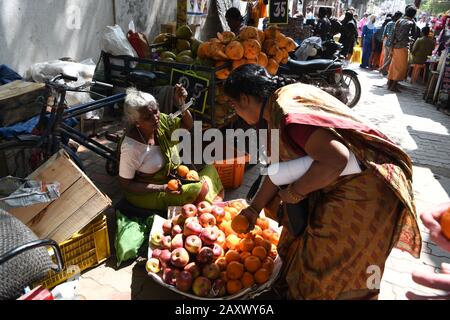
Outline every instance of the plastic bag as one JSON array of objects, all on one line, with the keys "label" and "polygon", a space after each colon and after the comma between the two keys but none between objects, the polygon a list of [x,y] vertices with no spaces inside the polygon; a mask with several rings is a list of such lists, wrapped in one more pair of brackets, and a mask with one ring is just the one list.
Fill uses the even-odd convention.
[{"label": "plastic bag", "polygon": [[45,184],[41,181],[37,181],[17,178],[11,176],[0,179],[0,207],[7,211],[12,208],[18,208],[31,206],[37,204],[52,202],[60,197],[60,184],[57,182]]},{"label": "plastic bag", "polygon": [[102,50],[113,55],[123,55],[135,57],[139,57],[136,52],[131,45],[121,27],[117,25],[111,26],[106,27],[102,37]]},{"label": "plastic bag", "polygon": [[140,250],[149,234],[153,221],[153,216],[146,219],[135,218],[131,219],[122,214],[120,211],[116,211],[117,229],[115,241],[116,257],[118,268],[125,261],[136,259]]},{"label": "plastic bag", "polygon": [[308,57],[317,55],[317,49],[321,49],[322,47],[322,41],[320,37],[311,37],[309,38],[304,40],[298,49],[296,50],[295,55],[298,61],[306,61]]}]

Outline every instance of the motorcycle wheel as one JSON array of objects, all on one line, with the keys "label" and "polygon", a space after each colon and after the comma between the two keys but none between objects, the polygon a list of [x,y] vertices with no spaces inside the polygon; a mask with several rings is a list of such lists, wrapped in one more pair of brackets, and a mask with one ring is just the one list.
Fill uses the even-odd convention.
[{"label": "motorcycle wheel", "polygon": [[340,87],[347,91],[347,96],[348,100],[346,104],[349,108],[353,108],[359,101],[361,97],[361,85],[358,78],[357,77],[353,72],[350,72],[346,70],[344,70],[340,85]]}]

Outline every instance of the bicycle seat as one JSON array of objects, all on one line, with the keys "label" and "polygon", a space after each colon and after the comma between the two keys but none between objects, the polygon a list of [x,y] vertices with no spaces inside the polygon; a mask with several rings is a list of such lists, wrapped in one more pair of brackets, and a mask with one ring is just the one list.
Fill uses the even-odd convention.
[{"label": "bicycle seat", "polygon": [[306,73],[324,70],[325,69],[331,64],[333,63],[333,60],[325,59],[318,59],[307,61],[299,61],[291,59],[288,60],[287,67],[290,72],[301,73]]}]

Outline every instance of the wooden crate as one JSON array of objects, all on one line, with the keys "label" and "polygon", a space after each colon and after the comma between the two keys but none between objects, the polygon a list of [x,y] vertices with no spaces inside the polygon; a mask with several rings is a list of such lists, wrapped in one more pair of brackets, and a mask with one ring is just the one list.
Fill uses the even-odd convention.
[{"label": "wooden crate", "polygon": [[49,183],[54,182],[59,182],[61,195],[59,199],[50,203],[44,204],[39,204],[29,207],[10,210],[10,212],[24,223],[40,238],[50,238],[60,243],[69,239],[76,233],[81,230],[100,214],[111,206],[111,200],[99,190],[85,174],[78,168],[65,151],[61,150],[32,174],[28,178]]},{"label": "wooden crate", "polygon": [[27,120],[39,114],[41,110],[41,104],[37,103],[37,99],[42,96],[46,102],[48,94],[44,84],[31,82],[27,82],[19,80],[2,86],[0,86],[0,126],[4,127]]}]

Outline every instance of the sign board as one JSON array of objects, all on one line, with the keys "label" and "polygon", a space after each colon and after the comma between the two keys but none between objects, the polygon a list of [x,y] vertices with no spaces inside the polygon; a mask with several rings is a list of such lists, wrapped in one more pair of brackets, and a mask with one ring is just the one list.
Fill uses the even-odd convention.
[{"label": "sign board", "polygon": [[209,85],[209,80],[196,74],[195,72],[191,71],[184,71],[176,69],[172,69],[171,81],[171,85],[174,86],[177,84],[181,84],[188,92],[188,96],[187,101],[188,101],[192,98],[196,99],[194,106],[191,108],[198,113],[203,114],[205,110],[207,102],[208,91]]},{"label": "sign board", "polygon": [[272,24],[288,24],[289,13],[288,4],[289,0],[270,0],[269,3],[269,23]]}]

